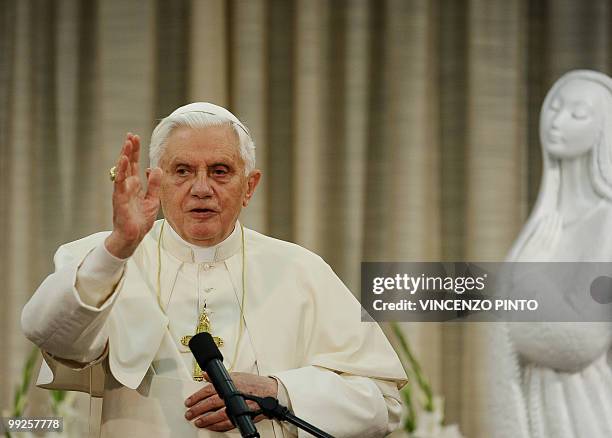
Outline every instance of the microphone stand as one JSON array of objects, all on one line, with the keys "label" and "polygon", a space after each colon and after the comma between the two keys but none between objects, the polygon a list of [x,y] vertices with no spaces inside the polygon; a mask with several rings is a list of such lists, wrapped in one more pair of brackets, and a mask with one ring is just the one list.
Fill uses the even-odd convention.
[{"label": "microphone stand", "polygon": [[333,436],[328,434],[320,429],[292,414],[287,407],[280,404],[276,398],[272,397],[267,397],[263,398],[252,395],[242,394],[245,399],[255,401],[261,409],[257,411],[251,411],[250,415],[254,417],[258,415],[262,414],[269,418],[273,418],[288,422],[318,438],[334,438]]}]

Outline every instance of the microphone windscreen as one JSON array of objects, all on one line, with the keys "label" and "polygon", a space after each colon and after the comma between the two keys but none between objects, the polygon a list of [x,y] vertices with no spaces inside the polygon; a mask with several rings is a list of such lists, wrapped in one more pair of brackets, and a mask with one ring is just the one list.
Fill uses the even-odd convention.
[{"label": "microphone windscreen", "polygon": [[223,356],[216,345],[212,336],[208,332],[203,332],[195,335],[191,338],[188,345],[193,354],[196,358],[198,364],[205,364],[214,359],[218,359],[223,362]]}]

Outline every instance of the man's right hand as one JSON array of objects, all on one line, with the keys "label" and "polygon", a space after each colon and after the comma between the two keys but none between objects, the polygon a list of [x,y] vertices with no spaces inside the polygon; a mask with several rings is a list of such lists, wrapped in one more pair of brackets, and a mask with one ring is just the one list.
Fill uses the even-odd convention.
[{"label": "man's right hand", "polygon": [[113,231],[105,241],[106,249],[113,255],[122,259],[130,257],[134,252],[144,237],[152,227],[156,219],[160,204],[159,195],[162,173],[160,168],[150,169],[147,173],[148,178],[146,193],[144,190],[139,173],[140,140],[138,136],[128,133],[117,162],[112,201],[113,209]]}]

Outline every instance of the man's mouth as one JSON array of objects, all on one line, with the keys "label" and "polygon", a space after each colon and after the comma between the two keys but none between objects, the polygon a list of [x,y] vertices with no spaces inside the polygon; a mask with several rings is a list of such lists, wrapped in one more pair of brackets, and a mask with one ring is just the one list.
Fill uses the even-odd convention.
[{"label": "man's mouth", "polygon": [[216,210],[207,208],[196,208],[189,210],[189,212],[192,216],[203,218],[211,217],[217,214],[218,213]]}]

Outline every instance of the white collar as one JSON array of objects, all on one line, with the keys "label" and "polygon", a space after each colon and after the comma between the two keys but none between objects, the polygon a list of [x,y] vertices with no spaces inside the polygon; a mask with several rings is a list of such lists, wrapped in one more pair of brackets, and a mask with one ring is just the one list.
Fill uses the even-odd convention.
[{"label": "white collar", "polygon": [[195,263],[214,262],[224,260],[235,254],[239,249],[241,245],[241,226],[237,220],[232,233],[221,242],[213,246],[207,247],[199,246],[186,241],[175,231],[168,222],[167,225],[168,232],[164,235],[164,248],[181,260]]}]

